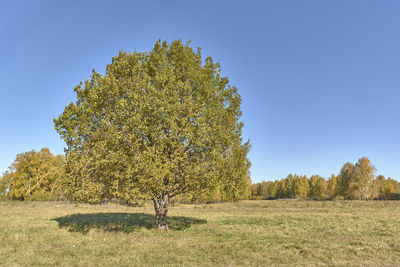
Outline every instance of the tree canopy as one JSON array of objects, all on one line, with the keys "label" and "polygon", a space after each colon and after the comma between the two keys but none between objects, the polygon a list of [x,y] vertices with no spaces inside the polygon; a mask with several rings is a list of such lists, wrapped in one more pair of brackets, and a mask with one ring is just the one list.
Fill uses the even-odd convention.
[{"label": "tree canopy", "polygon": [[64,157],[61,155],[54,156],[46,147],[37,152],[33,150],[23,153],[18,154],[13,164],[9,168],[9,170],[0,178],[0,195],[5,196],[7,194],[8,198],[19,200],[52,200],[60,198],[62,195],[61,185],[63,173],[63,165]]},{"label": "tree canopy", "polygon": [[90,78],[75,88],[77,100],[67,106],[62,114],[54,120],[56,129],[67,144],[66,153],[66,165],[65,194],[71,199],[96,203],[108,199],[115,198],[131,201],[137,199],[153,199],[156,212],[156,223],[159,228],[168,229],[166,218],[169,199],[179,194],[187,194],[207,192],[231,183],[239,186],[249,179],[249,171],[250,163],[246,156],[250,145],[242,142],[241,99],[236,87],[230,86],[228,78],[221,76],[220,64],[213,61],[211,57],[202,60],[200,48],[195,53],[189,44],[185,45],[180,41],[168,42],[157,41],[151,52],[120,52],[106,68],[105,76],[93,71]]}]

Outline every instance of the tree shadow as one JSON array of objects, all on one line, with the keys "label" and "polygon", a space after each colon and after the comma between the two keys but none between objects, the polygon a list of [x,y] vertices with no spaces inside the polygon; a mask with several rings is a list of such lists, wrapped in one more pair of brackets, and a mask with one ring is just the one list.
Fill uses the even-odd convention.
[{"label": "tree shadow", "polygon": [[[71,232],[79,232],[84,234],[88,233],[91,229],[97,229],[109,232],[122,232],[129,233],[139,229],[140,228],[155,229],[155,216],[153,215],[142,213],[90,213],[88,214],[77,214],[69,215],[52,219],[52,220],[57,221],[60,228],[66,228]],[[203,219],[192,218],[179,216],[173,216],[167,218],[170,229],[179,231],[184,230],[195,224],[204,224],[208,222]]]}]

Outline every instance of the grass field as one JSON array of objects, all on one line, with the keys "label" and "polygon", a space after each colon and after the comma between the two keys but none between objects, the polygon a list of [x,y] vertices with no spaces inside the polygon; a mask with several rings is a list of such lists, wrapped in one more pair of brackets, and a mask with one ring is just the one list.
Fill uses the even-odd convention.
[{"label": "grass field", "polygon": [[167,232],[154,230],[154,212],[151,206],[136,208],[114,205],[104,205],[98,206],[32,202],[0,202],[0,265],[28,265],[41,266],[46,265],[89,266],[138,265],[142,266],[167,265],[207,266],[224,265],[236,266],[259,265],[374,265],[400,265],[400,202],[371,201],[367,202],[278,200],[276,201],[245,201],[234,203],[199,205],[183,205],[172,207],[169,212],[169,220],[172,230]]}]

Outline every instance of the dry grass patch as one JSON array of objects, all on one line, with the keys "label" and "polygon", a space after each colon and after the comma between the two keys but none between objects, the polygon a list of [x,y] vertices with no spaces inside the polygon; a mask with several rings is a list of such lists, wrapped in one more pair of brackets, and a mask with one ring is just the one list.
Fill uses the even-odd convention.
[{"label": "dry grass patch", "polygon": [[146,266],[165,265],[213,266],[218,265],[240,266],[249,265],[337,265],[341,266],[354,265],[397,265],[400,260],[400,202],[371,201],[367,202],[336,201],[332,202],[279,200],[275,201],[244,201],[236,203],[201,205],[184,205],[172,207],[169,213],[172,231],[164,232],[154,229],[154,212],[151,206],[134,208],[115,205],[101,205],[97,206],[39,202],[0,202],[0,265],[25,265],[41,266],[46,265],[85,266],[134,265]]}]

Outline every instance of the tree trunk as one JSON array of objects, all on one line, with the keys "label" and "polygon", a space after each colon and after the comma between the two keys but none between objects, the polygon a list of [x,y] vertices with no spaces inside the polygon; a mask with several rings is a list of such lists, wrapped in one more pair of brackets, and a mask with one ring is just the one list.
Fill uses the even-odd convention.
[{"label": "tree trunk", "polygon": [[169,196],[166,192],[156,199],[153,199],[155,211],[156,213],[156,227],[163,230],[169,230],[169,228],[167,220],[167,216],[169,200]]}]

